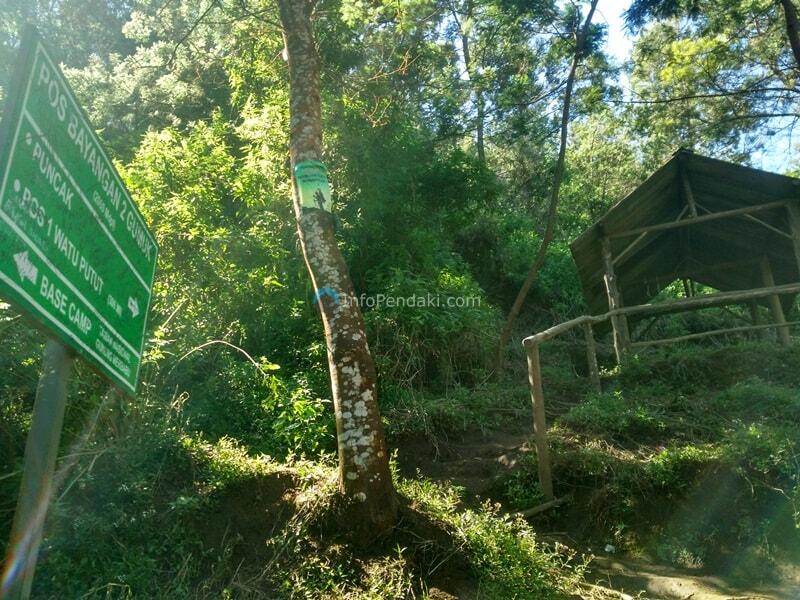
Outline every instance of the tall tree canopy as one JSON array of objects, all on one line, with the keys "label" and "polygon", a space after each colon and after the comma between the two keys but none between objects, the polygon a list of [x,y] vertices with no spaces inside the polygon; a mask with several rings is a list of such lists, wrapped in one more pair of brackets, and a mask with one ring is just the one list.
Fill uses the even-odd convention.
[{"label": "tall tree canopy", "polygon": [[[527,409],[521,338],[587,311],[568,244],[683,145],[720,157],[777,169],[775,156],[787,148],[786,170],[799,170],[791,133],[800,115],[797,0],[633,0],[627,10],[633,50],[623,63],[612,57],[603,1],[505,0],[1,0],[0,5],[0,105],[6,96],[22,28],[33,23],[51,45],[158,241],[160,254],[139,396],[109,400],[103,379],[78,362],[63,443],[88,448],[64,461],[65,485],[40,587],[41,597],[79,597],[135,588],[132,597],[227,597],[242,547],[264,549],[263,539],[229,540],[227,530],[196,532],[211,506],[266,519],[266,505],[292,482],[296,510],[269,565],[302,564],[271,587],[290,597],[304,597],[303,582],[316,578],[329,596],[346,596],[338,582],[357,571],[384,593],[384,571],[346,567],[308,541],[308,530],[330,532],[313,519],[342,491],[354,501],[344,513],[372,537],[399,524],[428,525],[417,511],[435,485],[416,492],[401,482],[417,465],[394,467],[389,457],[400,439],[433,443],[435,456],[446,456],[456,435],[484,430],[504,418],[516,426]],[[562,597],[561,557],[540,552],[532,534],[486,508],[463,514],[455,494],[436,488],[436,511],[460,541],[451,556],[468,555],[490,597]],[[42,339],[14,308],[0,301],[0,464],[0,539],[5,537],[37,380]],[[633,453],[623,444],[601,456],[598,449],[636,429],[662,442],[687,381],[680,380],[663,412],[615,392],[593,396],[570,416],[575,435],[563,444],[595,481]],[[774,450],[747,414],[744,428],[724,451],[654,446],[644,460],[649,489],[709,457],[755,456],[757,470],[790,452],[773,432]],[[307,160],[323,162],[333,191],[324,211],[300,205],[294,168]],[[568,343],[542,368],[561,380],[565,406],[584,395]],[[732,405],[753,393],[785,410],[788,391],[770,395],[753,382],[708,406]],[[541,500],[534,483],[512,476],[502,484],[532,504]],[[795,474],[770,471],[769,484],[780,490]],[[675,318],[665,326],[694,334],[697,322]],[[582,426],[606,429],[584,448]],[[692,290],[674,283],[661,292],[671,298]],[[169,588],[161,589],[162,578],[142,576],[157,571],[174,575]],[[206,534],[225,557],[201,549]],[[766,539],[755,526],[742,539]],[[359,304],[342,307],[331,291]],[[614,480],[613,493],[635,486]],[[506,366],[493,373],[498,349]],[[681,427],[697,415],[679,413]],[[426,544],[414,560],[431,558]]]},{"label": "tall tree canopy", "polygon": [[704,149],[709,152],[744,159],[774,135],[791,131],[800,115],[798,80],[800,66],[792,46],[797,41],[795,20],[796,10],[791,1],[781,2],[771,0],[726,2],[699,0],[688,2],[642,0],[633,3],[626,14],[630,27],[645,30],[636,46],[631,77],[633,115],[638,129],[650,138],[651,145],[666,147],[684,144]]}]

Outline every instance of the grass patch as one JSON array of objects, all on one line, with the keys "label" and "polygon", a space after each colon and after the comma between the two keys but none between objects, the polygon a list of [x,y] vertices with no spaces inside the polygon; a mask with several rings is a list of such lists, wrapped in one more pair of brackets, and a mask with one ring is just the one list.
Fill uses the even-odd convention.
[{"label": "grass patch", "polygon": [[458,595],[467,588],[482,598],[565,599],[582,581],[583,567],[565,550],[542,547],[527,524],[501,515],[496,506],[487,505],[478,510],[459,510],[459,489],[422,479],[395,479],[398,490],[407,499],[400,524],[390,537],[367,549],[351,546],[336,483],[335,460],[279,462],[265,456],[252,456],[244,445],[226,437],[211,441],[199,435],[144,429],[87,459],[84,467],[92,466],[51,513],[34,591],[35,597],[104,599],[256,598],[379,600],[383,599],[430,598],[433,587]]},{"label": "grass patch", "polygon": [[458,491],[452,487],[423,479],[398,481],[399,490],[424,512],[443,525],[452,537],[453,543],[463,551],[477,579],[479,596],[487,598],[550,599],[567,598],[569,593],[575,591],[582,580],[584,565],[575,563],[575,555],[564,548],[547,549],[537,542],[535,533],[525,521],[500,514],[498,505],[485,504],[480,510],[457,510],[459,499]]},{"label": "grass patch", "polygon": [[[749,343],[740,346],[715,349],[692,348],[635,357],[618,371],[616,390],[590,395],[556,419],[549,433],[553,457],[556,495],[572,493],[575,501],[539,517],[548,528],[567,530],[573,538],[601,548],[610,543],[629,552],[691,568],[708,568],[753,580],[770,577],[770,568],[780,560],[795,560],[800,554],[798,499],[800,495],[800,432],[796,424],[800,415],[800,353],[797,346],[786,348]],[[503,500],[511,506],[529,506],[537,488],[536,459],[531,455],[500,489]]]},{"label": "grass patch", "polygon": [[579,431],[592,432],[617,438],[635,439],[641,436],[648,437],[663,434],[666,428],[659,407],[645,403],[639,399],[629,401],[620,390],[607,393],[595,395],[575,407],[562,417],[562,422]]},{"label": "grass patch", "polygon": [[507,428],[510,423],[519,422],[519,415],[528,415],[530,411],[530,397],[526,385],[511,386],[501,384],[485,383],[473,388],[457,386],[443,393],[437,394],[404,387],[390,387],[383,392],[382,410],[387,434],[390,441],[409,436],[423,435],[437,446],[439,440],[470,431],[491,429],[501,427]]}]

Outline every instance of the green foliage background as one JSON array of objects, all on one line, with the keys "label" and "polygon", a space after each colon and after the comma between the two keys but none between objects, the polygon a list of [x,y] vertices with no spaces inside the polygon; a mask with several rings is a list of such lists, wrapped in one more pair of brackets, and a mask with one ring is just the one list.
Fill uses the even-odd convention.
[{"label": "green foliage background", "polygon": [[[63,441],[65,459],[59,466],[62,488],[38,590],[43,596],[164,597],[190,597],[210,564],[195,523],[232,482],[274,475],[276,461],[324,460],[335,449],[328,374],[322,331],[297,241],[291,205],[288,153],[288,81],[274,3],[266,0],[6,0],[0,7],[0,105],[23,24],[34,22],[63,60],[64,68],[158,240],[161,253],[140,392],[136,399],[111,398],[99,377],[81,364],[73,381]],[[334,188],[337,235],[359,296],[438,297],[440,306],[367,306],[365,319],[379,374],[382,407],[391,435],[483,426],[492,421],[490,408],[525,405],[516,383],[493,388],[487,383],[502,318],[510,306],[541,240],[557,141],[560,92],[572,51],[572,34],[584,8],[549,1],[323,0],[313,19],[323,67],[324,154]],[[644,21],[629,64],[620,65],[604,53],[606,26],[596,23],[578,80],[555,240],[519,321],[503,381],[521,381],[519,339],[528,332],[583,313],[581,290],[567,244],[681,145],[744,162],[753,161],[772,135],[797,119],[797,79],[776,2],[700,0],[703,10]],[[41,338],[11,307],[0,303],[0,540],[7,540],[41,355]],[[476,557],[472,564],[494,597],[544,597],[547,578],[531,578],[529,588],[515,588],[514,578],[555,569],[556,559],[533,551],[524,529],[518,544],[512,526],[488,511],[457,518],[438,512]],[[591,399],[564,418],[576,430],[602,429],[610,435],[661,435],[662,423],[648,405],[618,392]],[[794,410],[794,398],[753,380],[714,399],[725,411],[760,393],[769,406]],[[307,577],[320,577],[334,590],[339,577],[325,561],[276,586],[301,598]],[[764,446],[767,463],[781,441],[748,425],[724,451]],[[581,396],[569,359],[561,355],[545,368],[572,377],[561,381],[564,396]],[[486,161],[477,158],[477,95],[485,100]],[[221,558],[204,592],[213,597],[231,577]],[[669,454],[653,465],[649,476],[674,478]],[[676,318],[661,326],[674,333],[699,327],[692,319]],[[469,78],[464,73],[462,37],[469,42],[476,67]],[[677,463],[707,460],[701,448],[697,456],[678,455]],[[437,493],[408,487],[430,505]],[[465,306],[449,306],[447,300],[467,298]],[[680,295],[677,285],[663,295]]]}]

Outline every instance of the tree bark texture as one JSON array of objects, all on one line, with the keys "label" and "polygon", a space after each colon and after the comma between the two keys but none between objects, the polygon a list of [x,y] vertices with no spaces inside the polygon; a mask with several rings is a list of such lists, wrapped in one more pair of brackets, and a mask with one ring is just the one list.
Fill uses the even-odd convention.
[{"label": "tree bark texture", "polygon": [[[352,501],[353,513],[359,516],[352,528],[369,537],[377,536],[393,527],[396,520],[397,502],[391,479],[388,456],[378,406],[375,366],[367,342],[364,323],[346,264],[336,242],[332,214],[322,209],[302,207],[296,179],[293,175],[293,199],[302,250],[315,292],[327,288],[336,292],[337,299],[326,293],[316,296],[324,325],[337,432],[340,490]],[[285,38],[290,80],[290,152],[292,173],[297,162],[321,159],[322,129],[320,87],[320,61],[314,42],[311,15],[315,2],[307,0],[277,0]]]},{"label": "tree bark texture", "polygon": [[800,23],[798,19],[798,14],[797,9],[792,0],[780,0],[786,21],[786,29],[790,44],[795,60],[797,69],[800,69]]}]

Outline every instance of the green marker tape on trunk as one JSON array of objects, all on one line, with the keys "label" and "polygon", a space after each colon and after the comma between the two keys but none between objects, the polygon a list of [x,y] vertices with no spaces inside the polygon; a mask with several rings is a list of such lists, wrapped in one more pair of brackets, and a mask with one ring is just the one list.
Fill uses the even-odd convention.
[{"label": "green marker tape on trunk", "polygon": [[294,173],[300,196],[300,200],[302,208],[314,208],[331,212],[331,191],[326,167],[321,161],[301,161],[295,166]]}]

